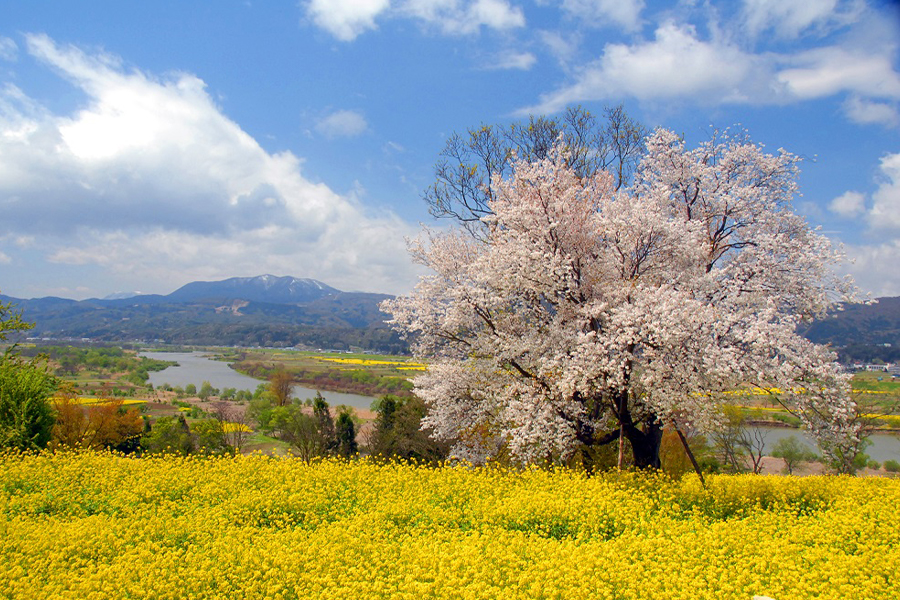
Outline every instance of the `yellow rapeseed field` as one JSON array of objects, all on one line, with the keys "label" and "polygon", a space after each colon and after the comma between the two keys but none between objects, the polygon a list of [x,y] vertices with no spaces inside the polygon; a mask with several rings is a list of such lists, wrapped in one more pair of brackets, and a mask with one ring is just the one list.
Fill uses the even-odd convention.
[{"label": "yellow rapeseed field", "polygon": [[[130,406],[148,403],[146,399],[120,398],[108,398],[78,397],[73,399],[74,403],[87,406],[105,404],[115,401],[121,401],[123,406]],[[58,402],[59,398],[51,398],[51,402]]]},{"label": "yellow rapeseed field", "polygon": [[404,370],[425,370],[427,367],[423,364],[406,361],[396,361],[376,359],[342,358],[317,357],[318,361],[329,362],[346,365],[371,366],[391,366],[397,369]]},{"label": "yellow rapeseed field", "polygon": [[616,473],[589,478],[574,472],[455,467],[436,469],[365,461],[307,463],[260,456],[209,459],[173,457],[129,458],[111,454],[86,452],[33,455],[0,454],[0,597],[15,599],[197,598],[354,599],[394,598],[416,600],[443,598],[742,599],[762,595],[777,599],[886,599],[900,597],[900,481],[882,478],[743,476],[709,476],[705,490],[693,475],[677,482],[655,474]]}]

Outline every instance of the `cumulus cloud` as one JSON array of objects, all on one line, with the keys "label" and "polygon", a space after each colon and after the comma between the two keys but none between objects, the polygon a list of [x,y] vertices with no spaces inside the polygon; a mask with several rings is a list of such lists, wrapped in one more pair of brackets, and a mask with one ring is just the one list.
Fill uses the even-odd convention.
[{"label": "cumulus cloud", "polygon": [[[626,43],[607,43],[596,60],[572,71],[571,82],[542,96],[537,105],[521,109],[518,113],[556,112],[571,104],[602,100],[633,98],[643,101],[683,100],[702,105],[730,104],[777,105],[841,95],[848,95],[844,108],[848,118],[856,122],[893,124],[897,118],[900,95],[900,73],[894,67],[898,43],[895,31],[875,23],[873,16],[867,16],[865,23],[872,24],[870,37],[855,35],[836,43],[792,53],[755,51],[731,31],[712,25],[703,34],[691,23],[669,20],[657,26],[651,39],[639,39]],[[808,16],[797,21],[811,26],[817,20]],[[559,43],[559,38],[544,34],[544,40]],[[793,4],[791,10],[801,10]]]},{"label": "cumulus cloud", "polygon": [[871,293],[873,297],[900,296],[900,270],[894,269],[895,265],[900,264],[900,240],[892,240],[880,244],[864,245],[844,245],[844,250],[848,259],[844,266],[844,270],[851,275],[856,283],[862,290]]},{"label": "cumulus cloud", "polygon": [[[900,271],[894,267],[900,262],[900,238],[896,237],[900,229],[900,153],[885,155],[880,162],[879,185],[871,197],[871,207],[866,213],[871,243],[845,245],[844,249],[849,260],[846,268],[862,289],[870,291],[875,296],[900,296]],[[832,202],[831,208],[840,214],[842,208],[856,217],[864,207],[864,198],[856,192],[848,192]]]},{"label": "cumulus cloud", "polygon": [[325,30],[341,41],[351,41],[366,31],[376,28],[375,19],[389,8],[390,0],[310,0],[306,5],[306,14],[316,25]]},{"label": "cumulus cloud", "polygon": [[877,189],[872,195],[872,207],[868,215],[870,225],[873,229],[890,230],[900,230],[900,153],[885,155],[880,162],[881,180]]},{"label": "cumulus cloud", "polygon": [[507,0],[408,0],[400,6],[400,13],[439,28],[444,33],[454,35],[474,34],[482,27],[500,30],[505,30],[525,26],[524,14],[520,8],[511,6]]},{"label": "cumulus cloud", "polygon": [[316,128],[317,131],[329,138],[344,137],[354,137],[366,132],[368,127],[365,117],[360,112],[349,110],[339,110],[329,114],[317,123]]},{"label": "cumulus cloud", "polygon": [[587,101],[630,96],[648,100],[655,100],[690,97],[705,98],[707,102],[736,100],[747,97],[746,85],[755,80],[762,66],[754,56],[725,41],[702,41],[693,26],[668,22],[656,28],[654,40],[631,45],[623,44],[607,44],[599,60],[582,69],[575,83],[543,97],[540,106],[524,109],[522,113],[555,112],[570,104]]},{"label": "cumulus cloud", "polygon": [[563,0],[562,7],[565,12],[578,19],[583,24],[597,26],[603,26],[614,25],[629,31],[637,30],[640,24],[640,15],[645,5],[644,0]]},{"label": "cumulus cloud", "polygon": [[232,276],[236,271],[248,273],[279,272],[319,278],[334,285],[374,291],[404,291],[412,280],[403,239],[415,229],[391,213],[372,214],[356,201],[302,176],[302,161],[290,152],[271,154],[219,110],[199,78],[182,72],[159,77],[137,71],[125,71],[114,57],[86,53],[72,46],[60,46],[46,36],[34,35],[27,38],[27,51],[70,81],[86,97],[79,110],[62,116],[37,108],[16,89],[3,92],[7,110],[0,112],[0,208],[5,216],[0,226],[0,237],[31,237],[52,262],[73,265],[95,265],[114,272],[138,272],[165,290],[198,275],[208,278]]},{"label": "cumulus cloud", "polygon": [[865,196],[859,192],[849,191],[834,199],[829,204],[829,210],[840,216],[847,218],[853,218],[859,216],[865,212]]}]

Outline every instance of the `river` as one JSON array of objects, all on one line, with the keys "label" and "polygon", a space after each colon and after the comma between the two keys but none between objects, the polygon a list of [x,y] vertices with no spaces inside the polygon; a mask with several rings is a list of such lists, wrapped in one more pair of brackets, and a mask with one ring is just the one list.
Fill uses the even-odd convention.
[{"label": "river", "polygon": [[[229,388],[254,391],[262,381],[237,372],[224,362],[210,359],[208,353],[141,352],[144,357],[179,362],[179,367],[170,367],[162,371],[149,373],[149,382],[155,386],[167,384],[183,387],[192,383],[199,389],[204,381],[209,381],[212,386],[220,389]],[[900,436],[879,433],[871,436],[872,445],[864,451],[873,459],[880,462],[891,459],[900,461]],[[790,428],[772,427],[761,427],[766,432],[765,445],[765,453],[770,454],[775,444],[781,439],[794,435],[815,452],[819,452],[814,442],[800,430]],[[321,391],[323,397],[333,406],[344,404],[357,409],[368,410],[375,398],[366,396],[327,391]],[[294,386],[293,396],[304,399],[313,397],[317,390],[300,386]]]},{"label": "river", "polygon": [[[884,433],[875,433],[869,439],[872,443],[864,451],[870,458],[881,463],[890,459],[900,461],[900,436]],[[794,436],[811,450],[817,454],[821,453],[814,441],[802,430],[784,427],[758,427],[766,433],[764,442],[765,454],[770,455],[776,443],[782,439]]]},{"label": "river", "polygon": [[[266,381],[253,378],[233,370],[227,363],[209,358],[210,354],[201,352],[184,353],[178,352],[141,352],[142,356],[155,359],[178,362],[178,367],[170,367],[162,371],[149,373],[149,382],[155,387],[165,384],[182,387],[192,383],[199,389],[204,381],[208,381],[213,387],[220,389],[232,388],[254,392],[258,385]],[[346,405],[359,410],[368,410],[375,398],[361,395],[327,391],[323,390],[321,393],[331,406]],[[300,386],[293,386],[293,397],[304,399],[314,397],[317,390]]]}]

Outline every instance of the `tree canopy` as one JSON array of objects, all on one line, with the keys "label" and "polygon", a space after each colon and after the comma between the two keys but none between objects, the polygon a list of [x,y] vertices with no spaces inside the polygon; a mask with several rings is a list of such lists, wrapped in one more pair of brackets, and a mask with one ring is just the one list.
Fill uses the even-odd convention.
[{"label": "tree canopy", "polygon": [[10,332],[20,331],[24,331],[34,328],[33,324],[22,320],[20,312],[13,311],[13,303],[0,303],[0,341],[5,340]]},{"label": "tree canopy", "polygon": [[790,153],[767,154],[743,135],[719,134],[691,151],[675,133],[660,128],[646,139],[645,152],[628,186],[607,170],[580,171],[564,136],[545,156],[513,162],[508,177],[496,172],[478,220],[480,235],[471,236],[471,226],[426,234],[410,246],[414,258],[434,272],[422,278],[411,295],[382,303],[397,330],[413,337],[416,355],[430,359],[428,371],[415,379],[415,391],[429,406],[424,422],[438,438],[454,441],[454,454],[477,461],[504,451],[522,462],[566,458],[625,436],[637,467],[659,467],[659,444],[664,425],[714,431],[721,421],[721,408],[743,384],[779,390],[776,397],[820,439],[841,440],[853,436],[848,376],[841,374],[833,353],[796,335],[797,324],[823,314],[836,300],[853,298],[853,285],[832,274],[841,254],[792,210],[799,159]]},{"label": "tree canopy", "polygon": [[[45,447],[49,441],[54,421],[54,415],[48,399],[59,383],[49,372],[45,361],[38,359],[24,360],[16,353],[14,345],[0,354],[0,448],[12,448],[22,450],[37,450]],[[12,310],[12,305],[0,303],[0,340],[7,340],[7,333],[31,329],[33,325],[22,320],[21,314]]]},{"label": "tree canopy", "polygon": [[613,184],[617,189],[630,181],[644,150],[645,128],[626,113],[623,106],[606,107],[601,118],[580,107],[569,108],[560,118],[533,116],[525,122],[515,122],[508,126],[483,125],[469,130],[465,136],[454,134],[448,139],[435,167],[436,182],[425,191],[424,198],[434,217],[454,219],[473,235],[482,239],[486,231],[484,218],[492,214],[493,182],[494,177],[509,178],[517,161],[534,161],[548,158],[558,143],[565,144],[565,163],[580,177],[591,177],[600,171],[607,170],[613,174]]}]

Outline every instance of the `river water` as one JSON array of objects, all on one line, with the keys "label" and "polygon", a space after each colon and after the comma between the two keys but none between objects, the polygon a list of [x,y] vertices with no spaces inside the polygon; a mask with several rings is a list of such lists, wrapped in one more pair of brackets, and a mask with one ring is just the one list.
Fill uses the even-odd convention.
[{"label": "river water", "polygon": [[[873,443],[863,451],[872,459],[881,463],[890,459],[900,461],[900,436],[883,433],[875,433],[868,439]],[[821,454],[815,442],[802,430],[784,427],[758,427],[765,432],[764,453],[769,455],[779,440],[793,436],[817,454]]]},{"label": "river water", "polygon": [[[143,352],[143,356],[163,360],[179,362],[179,367],[170,367],[162,371],[149,373],[149,382],[155,386],[166,384],[183,387],[192,383],[199,389],[204,381],[209,381],[212,386],[220,389],[229,388],[254,391],[260,383],[266,382],[237,372],[229,367],[227,363],[210,359],[208,353],[196,352],[191,353]],[[900,461],[900,437],[889,434],[873,434],[870,439],[873,443],[865,451],[872,459],[881,462],[891,459]],[[780,439],[795,436],[812,450],[818,453],[816,445],[803,431],[791,428],[771,427],[761,427],[765,432],[765,453],[769,454]],[[375,398],[367,396],[326,391],[321,391],[323,396],[331,406],[346,405],[357,409],[368,410]],[[300,386],[294,386],[293,396],[301,399],[312,398],[317,390]]]},{"label": "river water", "polygon": [[[233,370],[227,363],[209,358],[210,354],[201,352],[184,353],[176,352],[141,352],[142,356],[155,359],[178,362],[178,367],[170,367],[162,371],[149,373],[149,382],[155,387],[165,384],[182,387],[192,383],[199,389],[204,381],[208,382],[217,389],[232,388],[254,392],[258,385],[267,381],[253,378]],[[375,398],[361,395],[327,391],[320,392],[331,406],[346,405],[357,409],[368,410]],[[303,399],[314,397],[317,390],[300,386],[293,386],[293,397]]]}]

